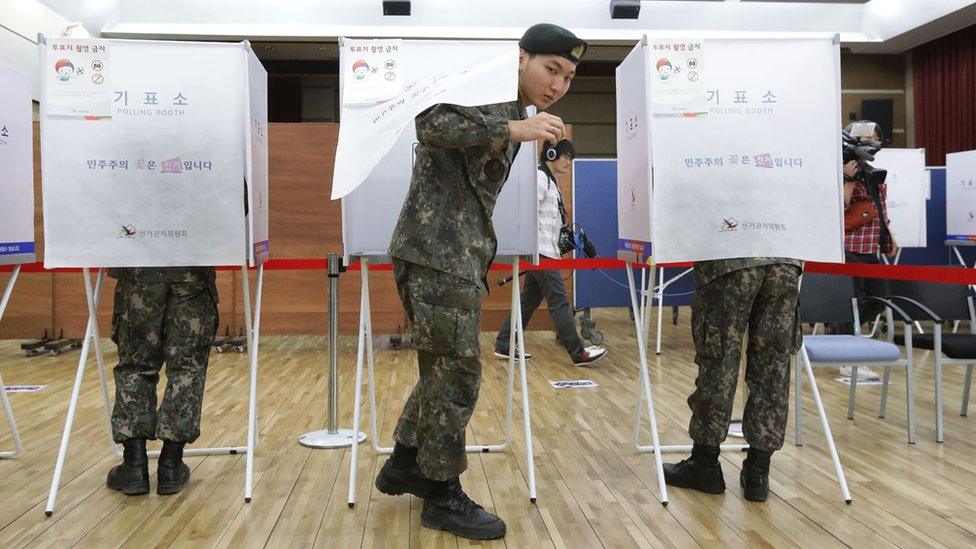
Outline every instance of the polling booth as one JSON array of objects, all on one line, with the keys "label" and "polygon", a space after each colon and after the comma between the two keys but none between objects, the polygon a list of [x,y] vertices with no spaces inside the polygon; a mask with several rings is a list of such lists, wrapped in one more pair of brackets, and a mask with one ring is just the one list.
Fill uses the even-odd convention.
[{"label": "polling booth", "polygon": [[885,203],[889,219],[889,227],[895,242],[899,248],[926,248],[928,238],[926,202],[931,198],[931,188],[930,175],[925,165],[925,149],[883,149],[877,153],[871,165],[878,169],[887,170],[886,184],[887,194]]},{"label": "polling booth", "polygon": [[[236,447],[187,449],[186,455],[246,454],[245,500],[250,502],[254,451],[257,444],[256,387],[263,263],[269,256],[268,217],[267,74],[248,44],[75,39],[42,37],[38,45],[42,78],[41,139],[46,268],[82,268],[90,315],[45,512],[53,513],[90,346],[94,346],[109,431],[108,448],[121,457],[120,449],[111,441],[111,405],[96,315],[106,267],[235,266],[241,269],[249,355],[249,407],[246,444]],[[247,267],[257,267],[253,320]],[[99,268],[94,286],[90,269]]]},{"label": "polling booth", "polygon": [[[789,257],[812,261],[843,262],[842,183],[841,177],[839,43],[835,36],[788,38],[713,38],[646,36],[617,68],[618,218],[620,258],[626,261],[640,362],[634,432],[635,449],[654,453],[662,505],[668,503],[660,453],[690,450],[690,446],[663,446],[659,440],[645,347],[648,288],[653,286],[653,274],[638,293],[633,266],[759,256]],[[851,500],[809,362],[804,363],[845,501]],[[643,446],[639,441],[641,418],[646,410],[653,443]],[[804,127],[784,140],[781,128]],[[742,449],[743,445],[728,445],[727,449]]]},{"label": "polling booth", "polygon": [[[365,362],[370,415],[370,434],[374,451],[391,454],[393,448],[380,445],[378,436],[368,274],[370,261],[387,261],[392,234],[411,181],[417,141],[413,118],[438,102],[470,106],[500,103],[517,100],[518,48],[514,41],[359,40],[343,39],[340,43],[341,123],[333,183],[333,199],[342,199],[343,225],[343,251],[347,265],[356,258],[360,262],[361,290],[352,438],[359,437],[363,367]],[[531,430],[520,309],[519,259],[538,263],[536,188],[537,154],[533,143],[523,143],[494,209],[493,223],[498,242],[496,262],[513,263],[512,324],[515,337],[511,338],[504,440],[500,443],[467,446],[469,452],[503,451],[511,446],[517,346],[530,500],[536,499]],[[358,458],[357,443],[352,444],[348,504],[354,506]]]},{"label": "polling booth", "polygon": [[[32,108],[30,76],[27,72],[0,62],[0,164],[5,172],[0,180],[0,265],[14,265],[0,298],[0,321],[9,302],[22,265],[35,261],[34,220]],[[14,450],[0,451],[0,458],[8,458],[19,454],[23,447],[2,377],[0,377],[0,398],[14,444]]]},{"label": "polling booth", "polygon": [[976,245],[976,151],[967,151],[946,154],[946,245],[952,247],[955,256],[963,266],[969,266],[960,248]]},{"label": "polling booth", "polygon": [[[652,265],[651,250],[653,220],[652,200],[653,196],[652,165],[649,156],[652,147],[651,128],[652,106],[649,102],[649,80],[651,76],[643,50],[634,49],[616,69],[618,175],[616,192],[618,208],[618,257],[626,262],[647,265]],[[656,271],[652,268],[640,270],[639,310],[642,316],[647,315],[654,299],[658,299],[659,313],[662,303],[660,294],[669,284],[664,279],[658,286],[654,283]],[[684,270],[675,280],[687,274]],[[641,322],[647,326],[646,318]],[[635,291],[631,284],[630,291]],[[661,321],[659,314],[658,326]]]}]

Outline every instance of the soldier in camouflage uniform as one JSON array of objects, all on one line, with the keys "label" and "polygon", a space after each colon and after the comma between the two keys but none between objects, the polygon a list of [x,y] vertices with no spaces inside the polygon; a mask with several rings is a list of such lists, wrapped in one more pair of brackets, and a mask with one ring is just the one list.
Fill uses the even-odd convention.
[{"label": "soldier in camouflage uniform", "polygon": [[[119,362],[114,369],[116,396],[112,417],[113,439],[124,446],[123,463],[110,470],[107,482],[109,487],[130,495],[149,493],[149,480],[146,439],[162,439],[163,445],[158,462],[158,493],[162,495],[178,493],[188,480],[190,471],[182,460],[184,444],[195,441],[200,433],[200,421],[206,373],[211,345],[218,326],[217,297],[214,268],[209,267],[178,267],[174,268],[123,268],[110,270],[109,275],[117,279],[111,339],[118,345]],[[166,365],[167,384],[162,404],[157,411],[157,384],[164,361]]]},{"label": "soldier in camouflage uniform", "polygon": [[697,262],[694,269],[697,291],[693,302],[692,327],[699,373],[695,392],[687,399],[692,412],[689,433],[694,442],[691,458],[676,464],[665,464],[665,479],[668,484],[713,493],[724,493],[725,485],[718,459],[721,444],[727,436],[739,372],[743,336],[749,331],[745,379],[749,390],[743,423],[744,436],[750,446],[740,477],[744,497],[751,501],[766,501],[768,494],[768,474],[771,454],[782,447],[787,422],[791,359],[800,347],[801,337],[798,309],[799,279],[803,264],[796,260],[781,258],[742,258]]},{"label": "soldier in camouflage uniform", "polygon": [[493,208],[522,142],[544,139],[556,143],[562,138],[563,124],[558,118],[543,112],[527,119],[525,108],[532,104],[542,111],[566,93],[587,45],[564,28],[542,24],[530,28],[520,42],[519,101],[475,107],[439,104],[415,117],[418,148],[410,187],[390,247],[397,289],[413,329],[411,343],[417,349],[420,377],[407,402],[395,430],[395,451],[376,478],[376,487],[390,495],[409,493],[425,499],[420,521],[428,528],[443,529],[471,539],[493,539],[505,536],[505,522],[470,500],[460,487],[459,476],[466,468],[465,430],[476,404],[481,381],[480,342],[482,299],[487,290],[486,275],[498,248],[492,224]]}]

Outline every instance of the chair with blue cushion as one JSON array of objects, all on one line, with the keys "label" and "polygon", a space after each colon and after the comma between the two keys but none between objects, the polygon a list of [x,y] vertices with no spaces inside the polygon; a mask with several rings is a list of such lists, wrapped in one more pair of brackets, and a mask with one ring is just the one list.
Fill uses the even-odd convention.
[{"label": "chair with blue cushion", "polygon": [[[906,371],[906,393],[908,416],[908,443],[915,444],[914,373],[912,351],[912,320],[899,305],[878,297],[862,297],[861,301],[876,301],[884,305],[887,324],[887,341],[861,337],[858,310],[858,300],[854,296],[853,280],[849,277],[807,273],[802,277],[800,303],[800,318],[803,323],[854,323],[855,335],[805,335],[799,358],[809,365],[840,366],[848,365],[852,368],[848,410],[848,418],[853,420],[857,386],[857,370],[858,366],[884,367],[886,382],[892,367],[904,367]],[[802,409],[798,399],[796,406],[796,444],[802,444]],[[895,315],[904,325],[904,335],[900,339],[904,343],[905,355],[895,341]],[[802,385],[802,376],[798,370],[795,377],[798,396]],[[884,391],[879,416],[884,417],[886,391]]]},{"label": "chair with blue cushion", "polygon": [[[942,374],[944,365],[966,365],[966,370],[960,415],[967,416],[970,389],[973,375],[973,366],[976,361],[976,316],[973,299],[968,286],[926,282],[891,281],[890,290],[892,295],[889,299],[899,304],[915,320],[933,322],[932,333],[915,335],[911,343],[914,347],[935,351],[935,373],[936,441],[940,443],[944,441],[943,426],[943,399]],[[943,321],[970,321],[970,331],[966,333],[943,333]],[[882,396],[882,414],[885,405],[889,372],[886,368]],[[896,344],[906,344],[904,338],[899,337],[894,340]]]}]

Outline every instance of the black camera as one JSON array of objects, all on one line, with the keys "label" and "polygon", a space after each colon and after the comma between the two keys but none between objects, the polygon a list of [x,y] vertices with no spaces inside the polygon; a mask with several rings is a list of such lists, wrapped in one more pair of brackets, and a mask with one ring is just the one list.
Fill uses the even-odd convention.
[{"label": "black camera", "polygon": [[867,162],[875,160],[874,155],[881,150],[882,144],[877,141],[862,141],[853,136],[849,132],[842,130],[842,141],[843,161],[845,165],[851,161],[858,161],[858,171],[854,178],[862,181],[871,189],[875,189],[886,180],[887,171],[873,167]]},{"label": "black camera", "polygon": [[846,130],[841,130],[842,137],[843,157],[843,161],[845,164],[853,160],[862,161],[873,161],[875,154],[881,150],[882,144],[877,141],[862,141],[858,138],[853,136]]},{"label": "black camera", "polygon": [[560,255],[564,255],[576,249],[574,232],[568,226],[563,226],[560,230],[557,244]]},{"label": "black camera", "polygon": [[595,246],[588,238],[584,230],[576,226],[563,226],[560,230],[558,241],[559,254],[563,255],[575,250],[579,251],[587,258],[593,258],[597,257],[597,251]]}]

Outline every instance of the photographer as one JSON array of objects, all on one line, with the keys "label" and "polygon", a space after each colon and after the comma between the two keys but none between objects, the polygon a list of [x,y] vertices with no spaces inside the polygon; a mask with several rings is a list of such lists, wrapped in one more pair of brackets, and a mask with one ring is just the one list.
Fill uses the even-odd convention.
[{"label": "photographer", "polygon": [[[887,172],[875,169],[868,163],[881,148],[884,136],[881,126],[873,122],[865,120],[849,124],[845,130],[844,144],[845,254],[847,263],[881,264],[880,254],[891,255],[897,250],[890,231],[886,205],[887,187],[884,179]],[[878,279],[854,278],[855,294],[858,298],[866,296],[883,296],[888,294],[887,280]],[[872,302],[859,305],[859,314],[861,322],[869,322],[882,312],[881,306]],[[839,324],[832,327],[833,333],[854,334],[852,324]],[[858,368],[859,377],[867,379],[881,379],[871,368]],[[842,374],[850,376],[850,367],[844,366],[841,370]]]},{"label": "photographer", "polygon": [[[571,141],[564,139],[553,146],[549,141],[545,143],[542,150],[537,178],[537,193],[539,217],[538,243],[540,255],[544,258],[558,258],[574,249],[572,231],[567,225],[567,220],[556,177],[568,173],[576,152]],[[585,348],[575,326],[572,310],[568,301],[563,280],[559,270],[534,270],[525,272],[525,282],[521,295],[523,327],[527,326],[532,316],[544,298],[547,302],[550,315],[555,325],[558,339],[576,366],[592,364],[607,353],[603,347],[595,346]],[[495,356],[502,359],[509,359],[511,324],[510,315],[504,323],[496,339]],[[530,359],[528,352],[525,358]]]}]

